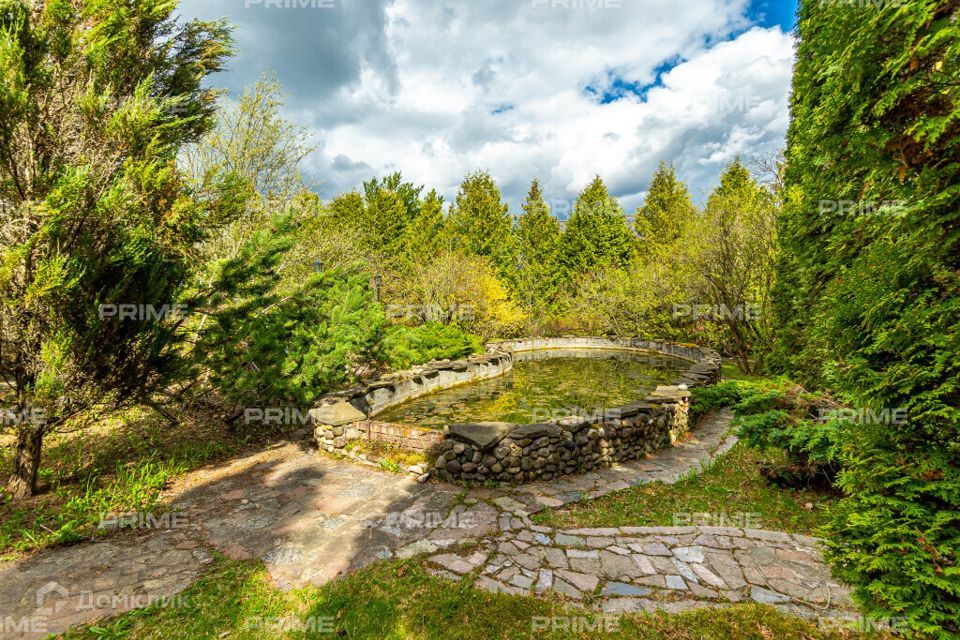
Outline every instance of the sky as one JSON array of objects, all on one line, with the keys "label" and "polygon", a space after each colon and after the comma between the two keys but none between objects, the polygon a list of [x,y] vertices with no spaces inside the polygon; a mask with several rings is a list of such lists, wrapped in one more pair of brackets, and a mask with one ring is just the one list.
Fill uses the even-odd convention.
[{"label": "sky", "polygon": [[227,70],[211,80],[235,97],[266,73],[275,74],[287,96],[283,116],[308,130],[316,149],[306,160],[305,173],[310,185],[326,199],[355,188],[370,177],[401,171],[406,179],[436,189],[450,202],[466,173],[486,169],[497,181],[515,215],[534,177],[539,178],[548,203],[561,218],[578,192],[598,174],[628,212],[642,203],[652,175],[661,161],[673,163],[698,204],[704,202],[724,166],[736,157],[772,153],[783,146],[788,122],[788,99],[793,57],[795,0],[181,0],[183,18],[227,18],[234,26],[237,51]]}]

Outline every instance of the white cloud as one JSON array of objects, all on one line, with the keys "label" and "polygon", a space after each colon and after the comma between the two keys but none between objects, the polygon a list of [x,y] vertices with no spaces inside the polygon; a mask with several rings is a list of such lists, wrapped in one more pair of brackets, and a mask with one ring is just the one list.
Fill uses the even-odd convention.
[{"label": "white cloud", "polygon": [[[384,5],[337,0],[335,10],[303,9],[236,11],[229,18],[242,23],[243,66],[232,72],[231,87],[253,81],[266,66],[273,66],[290,97],[288,116],[314,129],[321,146],[308,163],[324,184],[325,197],[353,187],[371,174],[400,169],[407,177],[452,197],[461,178],[472,169],[488,169],[500,183],[515,212],[532,177],[541,177],[549,199],[570,199],[595,174],[600,174],[628,208],[636,207],[659,160],[674,162],[699,201],[716,182],[720,169],[735,155],[771,151],[783,144],[793,49],[792,37],[777,29],[750,28],[744,0],[686,0],[680,9],[675,0],[621,0],[620,8],[565,8],[528,0],[454,1],[400,0]],[[642,98],[630,93],[605,105],[583,90],[588,85],[603,93],[614,78],[643,85],[654,83],[658,67],[679,59]],[[325,36],[308,46],[293,40],[310,36],[311,24]]]}]

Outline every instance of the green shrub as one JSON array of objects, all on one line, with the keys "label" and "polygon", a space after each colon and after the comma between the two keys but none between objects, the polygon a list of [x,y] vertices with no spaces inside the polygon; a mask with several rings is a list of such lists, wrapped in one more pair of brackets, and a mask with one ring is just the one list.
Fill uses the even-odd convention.
[{"label": "green shrub", "polygon": [[[274,292],[268,297],[252,297],[259,304],[254,307],[244,302],[232,304],[228,311],[216,317],[217,328],[207,332],[206,340],[197,351],[205,357],[204,365],[212,370],[212,381],[224,396],[239,404],[275,401],[296,402],[305,405],[324,393],[353,381],[357,370],[373,358],[378,335],[385,319],[382,307],[376,303],[365,275],[335,272],[314,275],[293,292]],[[265,299],[270,302],[264,307],[259,302]]]},{"label": "green shrub", "polygon": [[384,333],[381,345],[381,355],[385,362],[393,369],[406,369],[413,365],[439,359],[457,359],[483,350],[482,340],[477,336],[465,332],[454,325],[447,325],[431,322],[417,326],[394,325],[387,328]]},{"label": "green shrub", "polygon": [[902,617],[910,628],[943,638],[960,636],[960,258],[960,23],[957,1],[937,0],[856,4],[810,1],[801,3],[785,180],[787,202],[779,227],[781,254],[775,298],[780,329],[776,359],[783,371],[812,387],[832,389],[847,406],[877,411],[903,409],[909,419],[900,423],[860,420],[842,428],[839,484],[847,495],[825,532],[834,571],[854,587],[854,595],[869,615]]},{"label": "green shrub", "polygon": [[701,416],[711,411],[736,404],[743,399],[743,386],[739,381],[727,380],[714,385],[692,388],[691,414],[696,417]]}]

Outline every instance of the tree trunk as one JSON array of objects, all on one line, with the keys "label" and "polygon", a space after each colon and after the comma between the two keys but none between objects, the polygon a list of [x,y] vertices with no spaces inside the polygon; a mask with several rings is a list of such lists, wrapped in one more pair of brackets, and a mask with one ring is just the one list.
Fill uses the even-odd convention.
[{"label": "tree trunk", "polygon": [[19,500],[32,496],[37,490],[37,480],[42,448],[43,431],[39,429],[23,429],[18,434],[14,460],[13,472],[7,483],[7,489],[12,495],[14,499]]}]

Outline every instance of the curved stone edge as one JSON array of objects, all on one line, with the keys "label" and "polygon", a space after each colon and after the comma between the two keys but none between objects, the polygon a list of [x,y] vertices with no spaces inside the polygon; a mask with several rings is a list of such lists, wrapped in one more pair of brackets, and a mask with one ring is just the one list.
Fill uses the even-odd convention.
[{"label": "curved stone edge", "polygon": [[701,346],[628,338],[584,337],[567,336],[558,338],[529,338],[488,343],[489,352],[511,354],[524,351],[558,349],[599,349],[652,351],[690,360],[692,365],[670,385],[659,386],[650,394],[627,404],[610,408],[596,415],[571,417],[535,424],[470,423],[449,425],[430,472],[434,476],[449,482],[465,481],[522,483],[544,480],[610,466],[622,461],[640,459],[683,438],[689,427],[690,388],[717,382],[720,377],[721,357],[716,351]]},{"label": "curved stone edge", "polygon": [[[467,481],[529,482],[604,467],[620,461],[642,457],[683,437],[688,428],[689,388],[719,381],[721,358],[715,350],[695,345],[627,338],[565,336],[554,338],[527,338],[487,343],[487,352],[456,361],[440,360],[384,377],[372,383],[324,395],[309,412],[320,449],[370,464],[364,455],[351,451],[350,443],[355,440],[374,440],[417,452],[435,461],[431,467],[416,465],[402,468],[425,482],[431,475],[448,482]],[[660,386],[648,396],[590,417],[575,417],[539,424],[473,423],[450,425],[442,431],[373,420],[377,413],[402,402],[469,382],[499,376],[512,369],[514,352],[551,349],[601,349],[657,352],[691,361],[691,366],[670,385]]]}]

